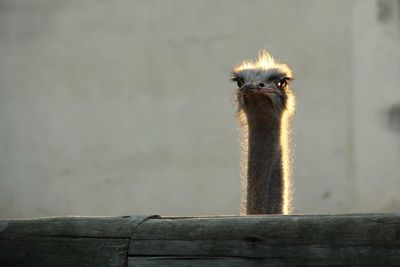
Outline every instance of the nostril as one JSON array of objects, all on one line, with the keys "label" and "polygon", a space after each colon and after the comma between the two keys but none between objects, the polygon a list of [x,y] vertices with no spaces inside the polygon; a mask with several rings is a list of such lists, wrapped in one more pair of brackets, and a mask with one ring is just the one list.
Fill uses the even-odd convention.
[{"label": "nostril", "polygon": [[260,87],[264,87],[265,85],[265,84],[261,82],[262,83],[258,83],[259,88]]}]

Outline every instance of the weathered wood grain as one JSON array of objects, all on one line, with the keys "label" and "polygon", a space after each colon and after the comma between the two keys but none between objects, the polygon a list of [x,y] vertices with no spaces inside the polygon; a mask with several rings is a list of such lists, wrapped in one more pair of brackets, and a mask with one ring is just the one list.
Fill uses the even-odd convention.
[{"label": "weathered wood grain", "polygon": [[289,256],[283,259],[265,258],[217,257],[184,257],[186,256],[175,257],[128,257],[128,267],[154,267],[158,266],[169,267],[201,267],[205,266],[226,267],[250,267],[254,266],[261,267],[288,267],[297,266],[295,267],[303,266],[324,267],[353,266],[372,266],[376,267],[391,266],[400,266],[389,259],[381,258],[382,259],[375,258],[371,261],[370,259],[350,260],[342,260],[335,262],[323,258],[311,260],[309,259],[292,259]]},{"label": "weathered wood grain", "polygon": [[75,267],[80,266],[106,266],[125,267],[127,263],[127,251],[131,236],[140,223],[151,217],[145,216],[125,216],[121,217],[61,217],[19,220],[0,220],[0,267],[23,266],[58,266],[62,267],[67,266]]},{"label": "weathered wood grain", "polygon": [[128,267],[160,267],[158,266],[167,267],[204,267],[208,266],[219,267],[246,267],[261,266],[265,267],[290,266],[278,260],[268,259],[248,259],[244,258],[224,257],[130,257],[128,260]]},{"label": "weathered wood grain", "polygon": [[89,266],[104,267],[108,266],[113,267],[119,267],[126,266],[126,253],[129,241],[128,239],[112,239],[90,238],[33,237],[28,237],[24,238],[21,237],[9,240],[0,239],[0,266],[9,267],[29,266],[52,267],[66,267]]},{"label": "weathered wood grain", "polygon": [[84,237],[129,238],[137,226],[145,219],[155,217],[153,216],[123,216],[119,217],[55,217],[32,219],[8,220],[0,220],[0,239],[5,236],[7,237],[14,236],[39,236]]},{"label": "weathered wood grain", "polygon": [[164,217],[160,220],[149,220],[142,224],[134,234],[132,240],[200,240],[205,239],[210,240],[241,240],[245,239],[275,244],[319,244],[323,243],[336,244],[373,244],[377,245],[390,243],[400,245],[400,241],[398,237],[400,228],[400,214],[351,214],[349,215],[302,215],[280,216],[276,215],[254,216],[242,216],[215,218],[170,218]]},{"label": "weathered wood grain", "polygon": [[[129,255],[133,257],[149,256],[200,257],[228,257],[250,259],[261,259],[280,260],[287,264],[291,263],[320,266],[328,265],[371,266],[400,266],[400,214],[368,214],[366,215],[347,215],[303,216],[299,215],[287,216],[258,216],[215,218],[165,218],[161,220],[150,220],[140,226],[134,234],[130,244]],[[152,258],[153,263],[158,259]],[[169,263],[171,259],[164,259]]]},{"label": "weathered wood grain", "polygon": [[400,214],[355,214],[353,215],[293,215],[289,216],[275,215],[253,216],[183,217],[136,216],[112,217],[73,217],[18,220],[0,220],[0,267],[27,266],[199,266],[386,266],[400,266]]}]

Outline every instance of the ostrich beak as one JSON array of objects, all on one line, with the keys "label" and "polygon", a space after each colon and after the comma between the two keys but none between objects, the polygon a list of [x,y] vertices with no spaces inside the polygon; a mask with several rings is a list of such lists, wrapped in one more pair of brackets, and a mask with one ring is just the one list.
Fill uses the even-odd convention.
[{"label": "ostrich beak", "polygon": [[254,84],[256,83],[250,82],[249,83],[245,83],[240,89],[244,91],[248,91],[253,90],[259,88]]}]

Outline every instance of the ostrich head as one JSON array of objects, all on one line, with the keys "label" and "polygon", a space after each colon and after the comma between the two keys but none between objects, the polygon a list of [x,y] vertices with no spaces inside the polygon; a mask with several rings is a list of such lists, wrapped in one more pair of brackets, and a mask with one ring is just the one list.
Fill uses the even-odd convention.
[{"label": "ostrich head", "polygon": [[245,115],[247,122],[256,125],[267,125],[272,126],[280,123],[284,112],[291,113],[294,109],[294,98],[288,84],[293,80],[292,72],[288,65],[277,62],[266,50],[261,50],[257,61],[245,61],[233,68],[231,80],[237,83],[237,96],[239,120],[243,121],[241,117]]}]

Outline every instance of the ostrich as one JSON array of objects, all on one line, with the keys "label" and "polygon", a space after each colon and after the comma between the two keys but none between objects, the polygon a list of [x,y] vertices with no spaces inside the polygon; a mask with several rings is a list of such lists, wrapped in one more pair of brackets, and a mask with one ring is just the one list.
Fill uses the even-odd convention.
[{"label": "ostrich", "polygon": [[277,62],[267,51],[263,50],[259,54],[259,58],[255,61],[245,61],[233,67],[231,80],[237,83],[238,88],[236,93],[238,107],[237,118],[241,127],[242,139],[242,173],[243,193],[241,209],[241,214],[245,215],[258,214],[291,214],[291,196],[290,165],[291,157],[289,148],[291,123],[295,104],[295,99],[289,85],[293,78],[291,70],[288,65]]}]

